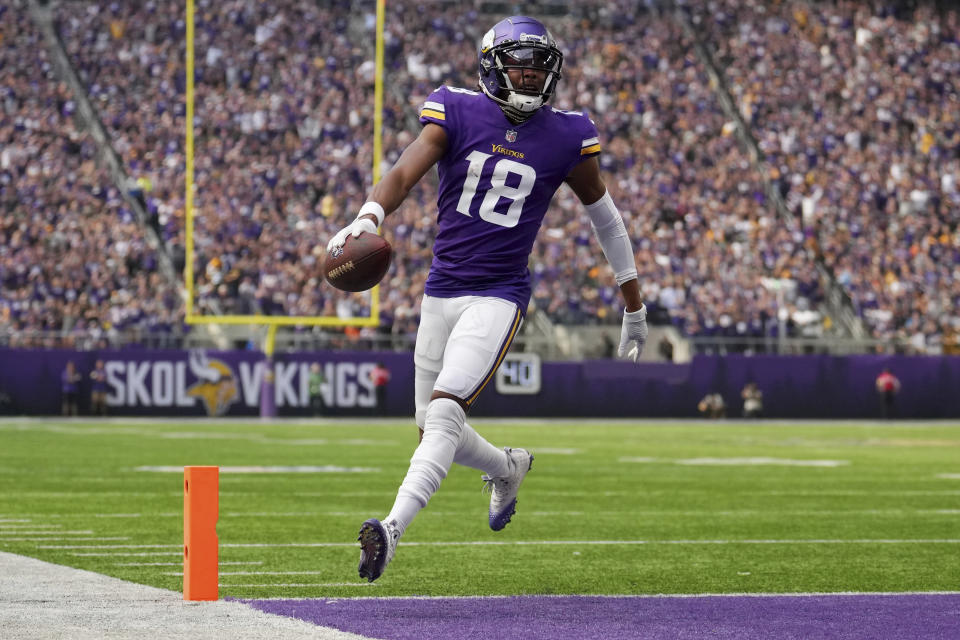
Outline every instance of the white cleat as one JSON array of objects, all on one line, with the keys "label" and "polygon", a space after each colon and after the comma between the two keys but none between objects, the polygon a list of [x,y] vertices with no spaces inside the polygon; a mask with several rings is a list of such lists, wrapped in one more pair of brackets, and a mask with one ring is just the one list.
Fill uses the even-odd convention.
[{"label": "white cleat", "polygon": [[524,449],[520,448],[513,449],[506,447],[504,449],[510,459],[511,470],[507,476],[495,478],[485,474],[481,479],[486,482],[484,489],[491,491],[491,497],[489,511],[489,525],[492,530],[497,531],[502,530],[510,521],[516,509],[518,490],[524,478],[532,466],[534,456]]},{"label": "white cleat", "polygon": [[372,582],[381,576],[386,567],[394,556],[400,533],[392,521],[385,523],[373,518],[364,522],[359,533],[358,539],[361,547],[361,558],[358,569],[360,577]]}]

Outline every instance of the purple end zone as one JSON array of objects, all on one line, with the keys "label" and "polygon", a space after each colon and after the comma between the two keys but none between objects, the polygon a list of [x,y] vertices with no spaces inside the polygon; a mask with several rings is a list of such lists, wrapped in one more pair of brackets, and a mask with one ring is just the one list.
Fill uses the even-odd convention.
[{"label": "purple end zone", "polygon": [[534,596],[439,598],[242,600],[257,609],[381,640],[419,640],[425,638],[441,638],[445,640],[540,639],[574,638],[586,640],[641,638],[647,640],[698,638],[749,640],[792,639],[868,639],[909,638],[915,640],[955,640],[960,638],[960,594],[894,594],[880,595],[737,596],[668,597]]}]

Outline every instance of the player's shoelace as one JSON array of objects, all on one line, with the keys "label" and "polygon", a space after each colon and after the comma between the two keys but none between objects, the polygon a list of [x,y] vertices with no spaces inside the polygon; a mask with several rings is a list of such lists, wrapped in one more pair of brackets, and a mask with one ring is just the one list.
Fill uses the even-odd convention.
[{"label": "player's shoelace", "polygon": [[482,474],[481,479],[485,483],[481,489],[481,493],[488,494],[493,493],[494,490],[501,490],[509,487],[509,479],[505,478],[497,478]]},{"label": "player's shoelace", "polygon": [[493,507],[498,509],[502,507],[503,495],[510,490],[511,482],[510,478],[497,477],[493,477],[486,475],[480,477],[485,483],[481,489],[481,494],[491,494],[494,500]]}]

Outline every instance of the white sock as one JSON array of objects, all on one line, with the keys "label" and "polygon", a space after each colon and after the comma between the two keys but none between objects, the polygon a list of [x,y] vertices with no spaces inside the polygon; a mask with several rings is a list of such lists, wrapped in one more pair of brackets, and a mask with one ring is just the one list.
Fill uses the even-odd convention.
[{"label": "white sock", "polygon": [[408,471],[400,487],[393,507],[387,517],[387,521],[395,521],[397,526],[402,533],[420,510],[425,507],[432,495],[436,492],[451,466],[460,441],[465,417],[464,411],[456,401],[446,398],[440,398],[430,402],[427,408],[423,439],[413,454]]},{"label": "white sock", "polygon": [[469,425],[464,423],[459,446],[455,454],[453,461],[458,464],[480,470],[494,477],[504,477],[510,472],[509,457],[503,449],[495,447],[487,441]]},{"label": "white sock", "polygon": [[416,498],[406,496],[398,493],[391,511],[383,522],[389,522],[393,521],[401,537],[407,526],[419,512],[423,506]]}]

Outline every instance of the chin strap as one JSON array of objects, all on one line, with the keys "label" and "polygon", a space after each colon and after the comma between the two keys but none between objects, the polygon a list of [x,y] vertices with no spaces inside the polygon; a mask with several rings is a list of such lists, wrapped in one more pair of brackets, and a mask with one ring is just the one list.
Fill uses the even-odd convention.
[{"label": "chin strap", "polygon": [[499,106],[505,115],[512,124],[519,124],[525,122],[536,113],[539,109],[531,111],[523,111],[513,106],[504,100],[497,97],[490,93],[485,84],[481,81],[479,84],[482,91]]},{"label": "chin strap", "polygon": [[515,124],[519,124],[524,122],[537,113],[537,111],[524,112],[509,105],[500,103],[498,101],[498,105],[511,123]]}]

